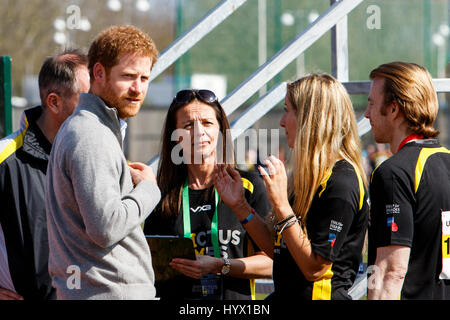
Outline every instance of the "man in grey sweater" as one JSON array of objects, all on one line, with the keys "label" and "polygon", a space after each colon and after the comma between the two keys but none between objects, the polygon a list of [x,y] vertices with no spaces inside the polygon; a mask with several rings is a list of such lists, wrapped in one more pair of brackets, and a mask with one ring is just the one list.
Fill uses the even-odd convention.
[{"label": "man in grey sweater", "polygon": [[128,164],[122,150],[125,119],[137,114],[146,95],[151,69],[157,58],[157,50],[151,38],[134,26],[110,27],[100,33],[93,42],[88,54],[91,83],[90,93],[82,94],[73,115],[64,122],[55,139],[47,172],[46,204],[50,251],[49,260],[49,270],[58,299],[151,299],[155,298],[154,277],[150,252],[141,227],[142,223],[160,200],[160,192],[151,168],[141,163]]}]

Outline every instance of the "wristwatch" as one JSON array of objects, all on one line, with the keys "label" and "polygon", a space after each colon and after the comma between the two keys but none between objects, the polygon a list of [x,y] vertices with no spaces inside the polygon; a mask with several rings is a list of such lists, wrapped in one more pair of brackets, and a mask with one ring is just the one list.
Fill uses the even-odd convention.
[{"label": "wristwatch", "polygon": [[221,273],[223,275],[227,275],[229,273],[231,266],[230,260],[227,258],[223,258],[224,262],[224,265],[222,266]]}]

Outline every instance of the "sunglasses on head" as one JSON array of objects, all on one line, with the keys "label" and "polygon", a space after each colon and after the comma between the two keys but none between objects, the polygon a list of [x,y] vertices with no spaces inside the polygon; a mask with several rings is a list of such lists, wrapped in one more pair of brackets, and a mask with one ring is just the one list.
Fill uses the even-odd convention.
[{"label": "sunglasses on head", "polygon": [[214,103],[218,101],[218,99],[214,93],[212,91],[204,89],[185,89],[187,90],[182,90],[177,93],[174,99],[175,102],[182,105],[187,104],[196,98],[203,102],[210,104]]}]

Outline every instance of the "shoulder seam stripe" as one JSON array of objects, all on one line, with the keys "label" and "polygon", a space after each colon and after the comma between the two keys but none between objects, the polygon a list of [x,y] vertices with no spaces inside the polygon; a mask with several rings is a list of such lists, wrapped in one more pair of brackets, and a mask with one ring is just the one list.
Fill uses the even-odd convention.
[{"label": "shoulder seam stripe", "polygon": [[416,193],[420,184],[421,179],[426,162],[431,155],[438,153],[445,153],[450,154],[450,151],[448,150],[444,147],[439,147],[441,148],[424,148],[420,151],[415,170],[414,192]]},{"label": "shoulder seam stripe", "polygon": [[253,185],[248,179],[244,178],[241,177],[243,183],[243,187],[248,190],[251,192],[249,193],[253,193],[254,187]]},{"label": "shoulder seam stripe", "polygon": [[364,186],[361,175],[357,167],[352,164],[353,167],[355,171],[355,173],[357,177],[359,188],[360,195],[359,204],[359,210],[361,210],[363,206],[364,198],[365,193]]},{"label": "shoulder seam stripe", "polygon": [[2,163],[11,155],[19,149],[23,144],[23,138],[28,129],[28,121],[27,116],[23,118],[24,123],[24,127],[20,129],[8,136],[0,140],[0,142],[10,140],[10,141],[4,148],[0,149],[0,163]]},{"label": "shoulder seam stripe", "polygon": [[[358,169],[357,168],[357,167],[352,164],[351,164],[355,171],[356,176],[357,176],[359,191],[360,196],[359,199],[359,210],[361,210],[363,206],[365,192],[364,189],[364,185]],[[332,174],[332,170],[330,170],[330,171],[324,180],[320,185],[322,186],[322,190],[320,191],[319,195],[319,199],[324,191],[325,191],[327,183]]]},{"label": "shoulder seam stripe", "polygon": [[329,179],[330,178],[333,171],[332,169],[331,169],[325,178],[320,184],[321,187],[322,185],[322,190],[320,192],[318,196],[320,198],[322,194],[325,190],[326,189],[327,183]]},{"label": "shoulder seam stripe", "polygon": [[1,152],[0,155],[0,163],[2,163],[12,154],[20,148],[23,144],[23,137],[26,130],[25,128],[24,131],[23,131],[12,140],[10,142]]},{"label": "shoulder seam stripe", "polygon": [[379,165],[378,163],[378,167],[377,165],[374,170],[372,172],[370,182],[372,182],[375,171],[377,170],[382,163],[380,163]]}]

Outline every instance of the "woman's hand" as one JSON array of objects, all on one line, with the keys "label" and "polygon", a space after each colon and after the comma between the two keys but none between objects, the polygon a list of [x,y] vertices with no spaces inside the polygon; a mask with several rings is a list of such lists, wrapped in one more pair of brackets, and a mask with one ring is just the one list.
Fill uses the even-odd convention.
[{"label": "woman's hand", "polygon": [[234,169],[230,167],[226,169],[225,165],[216,165],[214,172],[214,181],[215,187],[219,194],[221,198],[232,210],[246,202],[243,185],[240,174]]},{"label": "woman's hand", "polygon": [[261,174],[266,187],[268,197],[271,204],[277,215],[278,219],[283,218],[279,215],[280,211],[284,211],[288,206],[290,210],[290,205],[288,200],[287,189],[287,178],[286,171],[284,165],[281,160],[276,157],[272,155],[264,162],[267,166],[268,172],[260,166],[258,166],[258,169]]},{"label": "woman's hand", "polygon": [[209,256],[203,255],[196,255],[196,260],[185,259],[179,258],[174,258],[168,265],[177,270],[187,276],[197,279],[201,278],[207,274],[212,273],[219,273],[221,269],[221,259]]}]

